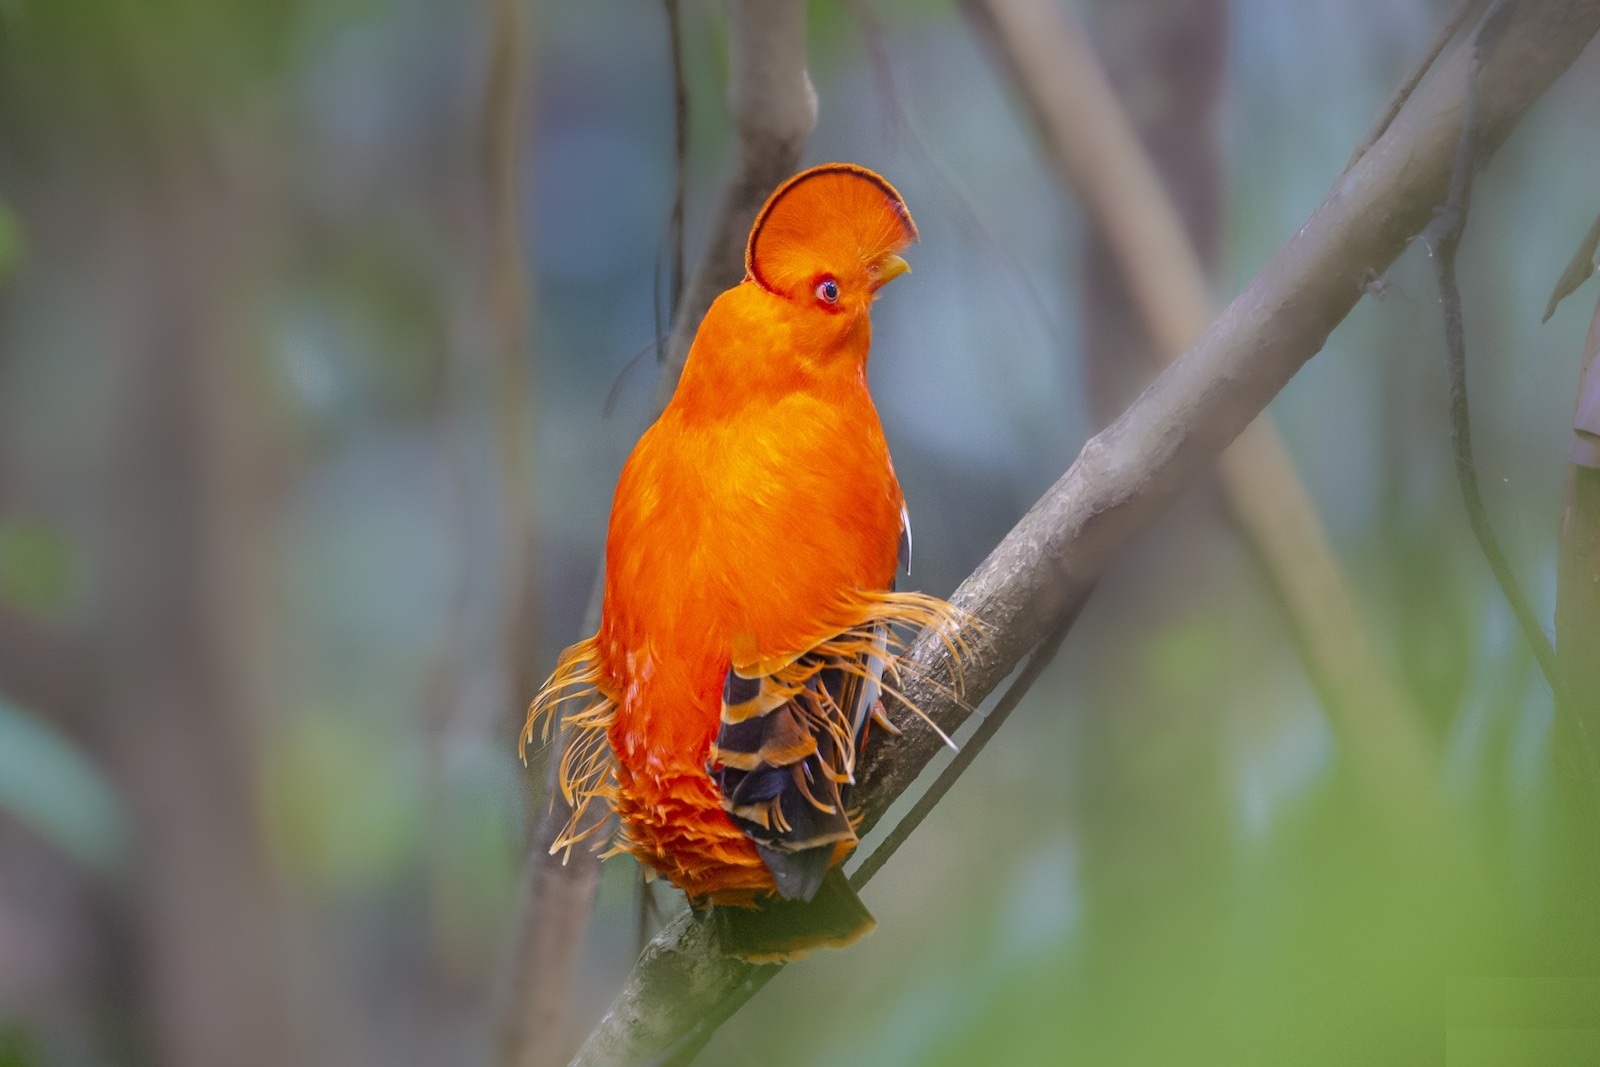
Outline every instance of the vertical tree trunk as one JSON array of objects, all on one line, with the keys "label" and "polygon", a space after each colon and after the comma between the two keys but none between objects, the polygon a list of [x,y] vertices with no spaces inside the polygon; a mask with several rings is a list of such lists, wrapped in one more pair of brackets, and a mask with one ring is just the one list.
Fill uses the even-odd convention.
[{"label": "vertical tree trunk", "polygon": [[263,475],[250,438],[251,408],[239,386],[242,355],[224,325],[230,263],[237,263],[239,220],[252,212],[196,176],[195,159],[168,159],[133,194],[120,196],[102,238],[110,277],[122,291],[109,317],[120,347],[110,360],[109,424],[98,466],[92,566],[105,583],[94,631],[97,703],[111,764],[131,807],[136,835],[134,901],[142,985],[155,1017],[160,1060],[175,1067],[304,1063],[291,1028],[283,930],[259,812],[257,735],[260,728],[258,586],[263,570]]},{"label": "vertical tree trunk", "polygon": [[[729,8],[728,104],[737,136],[738,162],[712,222],[708,246],[677,310],[656,395],[657,411],[669,402],[699,323],[715,297],[742,277],[744,247],[754,216],[779,182],[793,174],[817,117],[817,101],[806,69],[806,5],[798,0],[770,0],[764,3],[734,3]],[[507,971],[508,990],[500,1024],[498,1063],[505,1067],[543,1067],[572,1046],[566,1030],[572,975],[599,880],[599,860],[586,848],[576,848],[566,860],[548,852],[571,812],[554,786],[560,743],[551,746],[547,790],[550,799],[535,825],[531,852],[524,869],[518,929]],[[598,588],[592,617],[585,622],[586,633],[599,624]]]}]

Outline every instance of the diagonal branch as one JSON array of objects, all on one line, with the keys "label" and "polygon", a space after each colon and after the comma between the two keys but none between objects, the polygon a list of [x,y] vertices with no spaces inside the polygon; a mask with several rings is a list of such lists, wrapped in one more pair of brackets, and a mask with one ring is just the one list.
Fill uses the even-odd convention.
[{"label": "diagonal branch", "polygon": [[[992,739],[1055,656],[1084,604],[1083,600],[1040,641],[999,699],[985,714],[981,723],[915,804],[848,877],[852,888],[859,890],[867,884],[908,839]],[[751,967],[749,976],[726,993],[656,1061],[663,1067],[680,1067],[691,1062],[721,1024],[783,968],[778,966]]]},{"label": "diagonal branch", "polygon": [[[1461,116],[1466,56],[1459,51],[1415,94],[1381,139],[1334,185],[1321,205],[1229,307],[1117,421],[1090,441],[1070,468],[957,591],[953,600],[985,621],[984,633],[962,665],[968,701],[976,703],[991,693],[1054,625],[1080,606],[1111,559],[1239,436],[1357,303],[1369,272],[1385,270],[1427,222],[1446,192]],[[645,1062],[680,1043],[713,1012],[724,1011],[766,972],[723,955],[711,927],[686,915],[668,925],[647,948],[630,979],[574,1062],[586,1066]],[[1485,152],[1500,143],[1523,113],[1573,60],[1600,27],[1600,0],[1526,0],[1481,78],[1481,117]],[[902,734],[868,750],[860,772],[865,825],[874,824],[942,746],[933,729],[913,720]],[[907,692],[946,731],[959,727],[969,709],[944,693],[955,671],[939,640],[920,640],[912,654],[923,668]]]},{"label": "diagonal branch", "polygon": [[[1090,219],[1103,233],[1163,363],[1172,363],[1214,317],[1200,259],[1164,186],[1083,34],[1059,6],[1020,0],[965,0],[963,8],[992,42],[1034,116],[1062,180],[1072,188]],[[1220,458],[1220,477],[1237,524],[1263,566],[1292,629],[1306,667],[1341,738],[1348,743],[1374,806],[1381,811],[1413,811],[1417,818],[1395,828],[1403,833],[1436,830],[1443,818],[1411,784],[1433,778],[1430,756],[1415,713],[1368,640],[1357,606],[1315,510],[1269,415],[1263,412]]]},{"label": "diagonal branch", "polygon": [[1385,132],[1449,44],[1486,0],[1459,0],[1458,6],[1437,33],[1428,50],[1397,88],[1378,117],[1358,144],[1346,166],[1346,170],[1355,164]]}]

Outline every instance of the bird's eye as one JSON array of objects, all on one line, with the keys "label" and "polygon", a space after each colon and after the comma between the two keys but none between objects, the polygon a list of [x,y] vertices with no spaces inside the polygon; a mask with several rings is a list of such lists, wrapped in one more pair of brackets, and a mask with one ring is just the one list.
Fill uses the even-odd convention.
[{"label": "bird's eye", "polygon": [[817,298],[826,303],[833,304],[839,300],[839,286],[833,278],[826,278],[818,284],[815,291]]}]

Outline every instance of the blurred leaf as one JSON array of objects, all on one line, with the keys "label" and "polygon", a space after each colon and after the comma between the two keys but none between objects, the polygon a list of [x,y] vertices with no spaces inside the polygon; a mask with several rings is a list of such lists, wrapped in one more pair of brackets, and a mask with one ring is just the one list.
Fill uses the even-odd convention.
[{"label": "blurred leaf", "polygon": [[1600,216],[1597,216],[1564,270],[1553,291],[1541,320],[1545,323],[1550,319],[1560,302],[1573,293],[1590,277],[1596,273],[1595,253],[1600,246]]},{"label": "blurred leaf", "polygon": [[23,250],[22,232],[15,215],[4,205],[0,203],[0,283],[7,278],[20,258]]},{"label": "blurred leaf", "polygon": [[1200,689],[1211,689],[1220,684],[1226,673],[1229,661],[1226,631],[1211,618],[1197,615],[1168,626],[1149,641],[1144,653],[1144,671],[1160,691],[1176,699]]},{"label": "blurred leaf", "polygon": [[276,335],[275,354],[281,390],[296,416],[305,417],[314,431],[333,434],[360,429],[368,416],[409,418],[427,414],[442,394],[447,342],[438,294],[441,284],[430,265],[438,250],[425,243],[383,240],[334,249],[310,248],[303,283],[283,295],[270,326]]},{"label": "blurred leaf", "polygon": [[325,708],[293,724],[283,748],[269,766],[266,781],[267,810],[276,845],[288,868],[318,888],[353,888],[385,879],[416,856],[421,820],[416,784],[421,776],[415,758],[406,759],[404,736],[370,727],[342,708]]},{"label": "blurred leaf", "polygon": [[286,62],[290,36],[301,5],[290,0],[237,0],[221,4],[197,0],[16,0],[0,6],[0,129],[7,131],[10,151],[22,144],[31,150],[48,139],[70,138],[74,149],[94,153],[114,144],[132,150],[132,157],[147,158],[168,143],[175,132],[207,121],[220,130],[265,80],[276,77]]},{"label": "blurred leaf", "polygon": [[38,1042],[23,1026],[0,1022],[0,1067],[37,1067],[44,1062],[38,1050]]},{"label": "blurred leaf", "polygon": [[0,698],[0,807],[86,867],[104,875],[115,870],[126,850],[126,830],[116,795],[106,778],[67,740],[33,716]]},{"label": "blurred leaf", "polygon": [[37,614],[48,614],[61,606],[67,590],[71,571],[69,550],[63,537],[56,531],[41,525],[25,523],[0,523],[0,603]]}]

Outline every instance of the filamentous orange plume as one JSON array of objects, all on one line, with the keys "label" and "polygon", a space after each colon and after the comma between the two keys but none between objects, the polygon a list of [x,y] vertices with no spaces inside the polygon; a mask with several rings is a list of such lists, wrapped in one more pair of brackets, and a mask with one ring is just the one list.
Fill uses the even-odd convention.
[{"label": "filamentous orange plume", "polygon": [[556,720],[571,734],[560,766],[562,789],[576,811],[556,850],[600,837],[615,812],[615,845],[682,888],[695,906],[734,905],[724,916],[741,954],[751,959],[791,958],[819,944],[847,944],[872,928],[872,919],[834,868],[858,843],[848,804],[858,753],[870,719],[883,716],[880,695],[899,681],[904,640],[926,626],[954,633],[955,611],[937,598],[893,591],[897,565],[908,564],[911,541],[906,510],[866,379],[871,305],[883,285],[909,269],[899,253],[918,237],[904,200],[884,178],[858,165],[828,164],[801,173],[775,191],[754,223],[747,247],[745,280],[716,299],[699,327],[673,400],[635,447],[622,472],[610,516],[602,622],[598,634],[568,649],[530,709],[524,744]]}]

